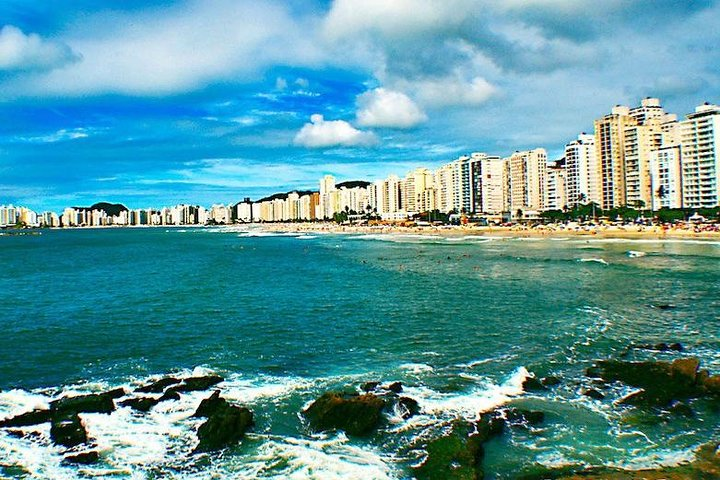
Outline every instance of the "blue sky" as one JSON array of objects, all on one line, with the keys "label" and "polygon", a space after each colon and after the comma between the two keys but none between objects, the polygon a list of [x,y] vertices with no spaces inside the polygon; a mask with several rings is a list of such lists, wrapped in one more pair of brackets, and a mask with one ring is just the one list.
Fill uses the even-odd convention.
[{"label": "blue sky", "polygon": [[317,179],[329,172],[341,180],[382,178],[391,173],[402,175],[415,166],[433,167],[474,150],[505,156],[518,149],[545,147],[553,157],[579,132],[592,130],[592,121],[618,103],[634,105],[644,96],[659,96],[668,110],[683,116],[703,101],[720,102],[720,6],[716,1],[624,0],[587,1],[575,0],[333,0],[66,1],[2,1],[0,5],[0,204],[15,203],[40,210],[105,201],[121,202],[133,208],[158,207],[182,202],[206,204],[231,202],[295,188],[317,188]]}]

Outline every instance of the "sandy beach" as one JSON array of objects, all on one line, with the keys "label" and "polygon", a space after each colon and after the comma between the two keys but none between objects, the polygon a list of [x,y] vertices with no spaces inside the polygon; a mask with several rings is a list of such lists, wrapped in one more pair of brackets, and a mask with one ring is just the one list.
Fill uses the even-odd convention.
[{"label": "sandy beach", "polygon": [[701,225],[674,226],[612,225],[585,226],[542,225],[532,227],[523,225],[505,226],[415,226],[385,225],[370,226],[366,225],[339,225],[331,222],[309,223],[275,223],[261,224],[264,230],[274,232],[325,233],[344,234],[394,234],[459,236],[530,237],[565,237],[576,236],[602,238],[641,239],[697,239],[720,240],[720,232],[715,226]]}]

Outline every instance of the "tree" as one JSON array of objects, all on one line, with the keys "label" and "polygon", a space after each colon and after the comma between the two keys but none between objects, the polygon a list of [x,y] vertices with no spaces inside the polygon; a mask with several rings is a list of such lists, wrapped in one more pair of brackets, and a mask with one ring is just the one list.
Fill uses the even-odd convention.
[{"label": "tree", "polygon": [[521,208],[517,209],[516,214],[517,219],[519,220],[523,218],[523,212]]}]

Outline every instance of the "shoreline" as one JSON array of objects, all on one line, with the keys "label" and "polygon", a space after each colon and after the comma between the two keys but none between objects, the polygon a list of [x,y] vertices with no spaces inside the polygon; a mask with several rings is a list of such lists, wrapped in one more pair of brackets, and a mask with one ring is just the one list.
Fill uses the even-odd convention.
[{"label": "shoreline", "polygon": [[685,228],[670,228],[638,226],[604,226],[569,228],[562,229],[553,226],[527,227],[518,225],[509,227],[493,226],[470,226],[410,227],[385,225],[381,226],[366,226],[340,225],[327,223],[287,223],[255,224],[265,231],[270,232],[296,233],[363,234],[398,235],[421,235],[451,237],[474,236],[487,237],[534,238],[592,238],[638,240],[720,240],[720,231],[696,231]]}]

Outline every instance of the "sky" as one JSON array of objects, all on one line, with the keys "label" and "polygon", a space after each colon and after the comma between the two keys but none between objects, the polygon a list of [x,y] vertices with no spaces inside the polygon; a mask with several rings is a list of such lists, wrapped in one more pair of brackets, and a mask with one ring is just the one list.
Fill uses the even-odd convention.
[{"label": "sky", "polygon": [[98,201],[120,202],[133,209],[184,204],[230,203],[294,189],[315,189],[324,173],[342,180],[375,180],[423,166],[432,168],[474,151],[504,156],[518,150],[545,147],[553,159],[562,155],[563,146],[583,131],[592,132],[593,122],[617,104],[636,105],[646,96],[659,97],[668,111],[683,116],[705,101],[720,104],[720,3],[713,0],[352,0],[108,0],[0,1],[0,203],[57,211],[67,206],[87,206]]}]

